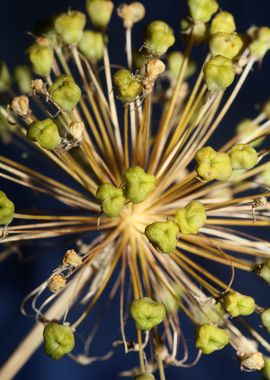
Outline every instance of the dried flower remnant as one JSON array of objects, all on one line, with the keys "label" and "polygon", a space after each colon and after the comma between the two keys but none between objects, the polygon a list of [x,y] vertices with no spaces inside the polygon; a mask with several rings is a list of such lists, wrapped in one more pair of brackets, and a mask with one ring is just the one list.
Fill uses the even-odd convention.
[{"label": "dried flower remnant", "polygon": [[[134,30],[148,10],[138,1],[115,8],[111,0],[87,0],[85,13],[72,9],[54,17],[49,32],[35,37],[27,51],[28,65],[17,65],[13,77],[4,61],[0,66],[0,92],[7,101],[0,106],[0,124],[12,138],[9,147],[11,158],[0,156],[0,177],[47,195],[66,206],[63,212],[47,209],[25,212],[19,211],[33,208],[20,198],[14,212],[13,195],[0,192],[1,245],[24,241],[71,236],[77,240],[60,257],[58,263],[38,287],[28,294],[22,304],[22,313],[31,315],[44,324],[43,342],[46,354],[57,360],[65,355],[82,364],[108,359],[119,345],[126,354],[133,350],[138,356],[138,366],[122,374],[138,380],[154,380],[156,376],[165,380],[165,366],[185,367],[194,365],[202,357],[231,345],[243,371],[261,371],[269,379],[269,361],[263,350],[270,351],[270,346],[266,336],[269,331],[269,305],[257,305],[256,294],[240,294],[235,281],[239,269],[270,284],[269,242],[255,236],[257,228],[269,227],[270,166],[269,157],[269,101],[262,106],[257,115],[241,123],[234,136],[220,146],[210,146],[210,139],[218,127],[227,128],[222,123],[250,72],[262,61],[270,46],[269,27],[252,27],[245,35],[237,29],[237,23],[232,14],[220,9],[216,0],[187,0],[188,15],[179,15],[181,37],[164,20],[152,20],[146,27],[137,54],[133,54],[132,46]],[[88,337],[86,318],[95,312],[97,302],[107,309],[118,295],[120,300],[120,336],[103,357],[92,356],[103,321],[90,326]],[[42,340],[42,331],[34,328],[0,371],[0,377],[12,379]],[[125,37],[126,62],[110,62],[110,34],[114,32],[109,26],[114,11],[120,17]],[[12,142],[17,146],[27,146],[25,153],[42,155],[49,168],[35,168],[30,158],[25,165],[12,158]],[[194,325],[196,357],[192,359],[186,339],[191,343],[194,336],[182,330],[182,320],[187,316]],[[231,270],[231,278],[227,283],[208,267],[206,259]],[[192,60],[191,55],[201,45],[209,46],[201,66]],[[74,331],[83,336],[84,346],[80,354],[80,344],[75,346]],[[173,51],[173,45],[180,37],[185,45],[181,51]],[[259,314],[260,320],[256,327],[246,316]],[[101,317],[111,318],[111,313],[106,310]],[[187,82],[193,74],[194,85]],[[108,288],[109,296],[104,298]]]}]

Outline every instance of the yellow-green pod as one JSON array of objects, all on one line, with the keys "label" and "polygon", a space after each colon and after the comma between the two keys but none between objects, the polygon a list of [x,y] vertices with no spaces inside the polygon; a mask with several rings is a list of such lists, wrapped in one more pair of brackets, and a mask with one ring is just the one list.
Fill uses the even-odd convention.
[{"label": "yellow-green pod", "polygon": [[196,331],[196,348],[200,349],[203,353],[209,355],[215,351],[223,349],[229,342],[230,338],[229,333],[225,330],[210,324],[205,324],[198,327]]},{"label": "yellow-green pod", "polygon": [[188,234],[197,234],[200,228],[205,224],[207,217],[204,205],[198,201],[191,201],[183,208],[177,210],[175,218],[175,221],[178,225],[181,233],[185,235]]},{"label": "yellow-green pod", "polygon": [[156,180],[155,176],[147,173],[139,166],[135,166],[127,169],[124,171],[123,176],[125,184],[125,195],[132,203],[137,204],[143,202],[149,194],[150,194],[155,190],[156,186]]},{"label": "yellow-green pod", "polygon": [[86,4],[86,8],[91,21],[93,25],[94,26],[101,29],[106,29],[110,21],[112,14],[114,6],[113,2],[108,0],[87,0]]},{"label": "yellow-green pod", "polygon": [[32,89],[31,88],[32,72],[30,68],[26,65],[20,65],[16,67],[14,71],[14,79],[18,87],[21,94],[27,94],[31,93]]},{"label": "yellow-green pod", "polygon": [[192,16],[193,20],[198,21],[204,22],[208,22],[212,16],[218,9],[218,3],[214,0],[188,0],[188,4],[191,16]]},{"label": "yellow-green pod", "polygon": [[173,221],[168,221],[164,222],[155,222],[146,226],[145,230],[145,234],[148,239],[157,249],[163,253],[169,254],[173,252],[176,248],[177,240],[177,236],[179,233],[179,228],[177,224]]},{"label": "yellow-green pod", "polygon": [[79,42],[78,47],[79,49],[89,61],[94,62],[94,63],[98,61],[103,58],[104,44],[104,38],[102,33],[95,31],[89,30],[85,30],[80,41]]},{"label": "yellow-green pod", "polygon": [[252,297],[241,294],[233,291],[229,293],[224,296],[224,305],[226,310],[234,317],[236,317],[240,315],[245,316],[252,314],[255,310],[256,305],[255,301]]},{"label": "yellow-green pod", "polygon": [[57,360],[61,359],[64,355],[69,354],[73,349],[75,345],[75,340],[73,331],[71,327],[65,325],[61,325],[57,323],[51,322],[44,328],[43,333],[44,346],[44,350],[47,355],[53,359]]},{"label": "yellow-green pod", "polygon": [[44,120],[34,122],[29,125],[27,131],[27,137],[31,140],[39,143],[39,145],[45,149],[49,150],[53,150],[57,148],[60,144],[61,142],[61,138],[59,134],[57,126],[53,121],[53,120],[49,118]]},{"label": "yellow-green pod", "polygon": [[135,322],[136,327],[138,330],[147,331],[161,323],[162,323],[165,318],[166,314],[166,310],[163,304],[159,302],[155,301],[148,297],[147,297],[136,300],[134,300],[131,304],[130,308],[130,312],[132,317]]},{"label": "yellow-green pod", "polygon": [[32,65],[33,72],[38,75],[44,76],[48,76],[50,73],[53,64],[54,56],[53,50],[50,46],[37,44],[35,43],[29,47],[27,51],[27,55]]},{"label": "yellow-green pod", "polygon": [[232,169],[230,157],[227,153],[220,153],[215,151],[212,147],[208,146],[201,149],[196,152],[195,159],[197,163],[196,170],[199,177],[206,181],[219,180],[223,181],[227,180],[231,177],[232,173]]},{"label": "yellow-green pod", "polygon": [[11,76],[8,68],[6,64],[2,61],[0,61],[0,92],[3,91],[9,90],[11,85],[12,79],[11,81]]},{"label": "yellow-green pod", "polygon": [[84,28],[86,23],[86,16],[82,12],[76,11],[69,11],[66,13],[62,13],[56,17],[54,23],[55,29],[58,34],[66,44],[77,44],[82,37]]},{"label": "yellow-green pod", "polygon": [[170,47],[175,43],[175,39],[173,31],[168,24],[159,20],[157,20],[152,22],[147,26],[145,40],[144,44],[147,50],[148,50],[153,54],[159,56],[165,54]]},{"label": "yellow-green pod", "polygon": [[241,38],[238,34],[234,33],[231,34],[227,33],[220,32],[216,34],[215,34],[211,37],[209,45],[212,56],[222,56],[231,59],[235,58],[239,53],[242,48],[243,44],[243,42]]},{"label": "yellow-green pod", "polygon": [[234,33],[236,29],[234,18],[232,14],[228,12],[222,11],[215,15],[212,20],[209,32],[212,35],[222,32],[223,33]]},{"label": "yellow-green pod", "polygon": [[81,91],[79,86],[75,83],[74,79],[70,76],[62,75],[56,79],[52,85],[48,88],[48,92],[54,102],[59,106],[62,111],[71,112],[76,106],[80,100],[81,96]]},{"label": "yellow-green pod", "polygon": [[[172,78],[177,79],[181,68],[183,63],[184,58],[183,54],[179,51],[171,52],[168,56],[168,69],[172,77]],[[190,77],[195,73],[196,69],[196,64],[193,60],[189,60],[189,61],[184,74],[184,79],[188,79]]]},{"label": "yellow-green pod", "polygon": [[233,83],[235,76],[235,70],[231,59],[219,55],[214,57],[213,57],[205,64],[203,69],[205,81],[207,86],[210,91],[216,92],[223,91]]},{"label": "yellow-green pod", "polygon": [[124,207],[126,200],[123,193],[123,190],[118,188],[111,184],[107,183],[106,183],[99,186],[96,193],[96,198],[100,201],[101,205],[102,212],[107,216],[110,217],[116,217],[120,215]]},{"label": "yellow-green pod", "polygon": [[8,225],[12,222],[14,215],[15,208],[14,204],[7,196],[3,191],[0,191],[0,225]]},{"label": "yellow-green pod", "polygon": [[252,146],[245,144],[238,144],[233,147],[229,153],[230,158],[232,167],[235,170],[248,170],[252,168],[257,165],[258,159],[258,155],[256,151]]},{"label": "yellow-green pod", "polygon": [[264,360],[265,363],[263,368],[261,372],[263,376],[264,379],[266,380],[270,380],[270,359],[269,357],[265,357]]},{"label": "yellow-green pod", "polygon": [[116,72],[113,77],[113,81],[116,93],[118,99],[125,103],[127,103],[134,102],[137,97],[141,94],[143,90],[142,86],[132,74],[129,70],[125,69],[121,69],[117,71]]}]

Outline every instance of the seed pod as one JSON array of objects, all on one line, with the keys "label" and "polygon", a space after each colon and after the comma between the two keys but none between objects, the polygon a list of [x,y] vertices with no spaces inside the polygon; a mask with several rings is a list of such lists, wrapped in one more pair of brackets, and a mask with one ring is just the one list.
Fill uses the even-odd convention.
[{"label": "seed pod", "polygon": [[236,317],[240,315],[245,316],[252,314],[255,310],[256,305],[255,301],[252,297],[241,294],[237,292],[230,292],[224,296],[224,303],[225,309],[232,315],[230,316]]},{"label": "seed pod", "polygon": [[0,191],[0,225],[8,225],[12,222],[14,214],[15,208],[14,204],[7,196],[3,191]]},{"label": "seed pod", "polygon": [[220,32],[218,33],[213,35],[210,40],[210,44],[209,45],[212,56],[217,56],[219,55],[227,58],[232,59],[236,57],[240,51],[243,45],[243,42],[239,35],[235,33],[231,34]]},{"label": "seed pod", "polygon": [[266,27],[263,27],[259,28],[252,28],[251,33],[252,40],[253,40],[249,46],[249,49],[254,59],[261,60],[270,48],[270,28]]},{"label": "seed pod", "polygon": [[93,25],[94,26],[101,29],[106,29],[106,28],[110,21],[114,6],[113,2],[108,0],[87,0],[86,4],[86,8],[91,21]]},{"label": "seed pod", "polygon": [[60,291],[65,288],[66,282],[66,278],[61,274],[54,274],[50,279],[49,278],[48,287],[50,291],[55,293]]},{"label": "seed pod", "polygon": [[135,322],[137,330],[147,331],[161,323],[165,319],[166,313],[165,308],[163,304],[153,300],[150,298],[147,297],[135,300],[131,303],[130,310],[131,316]]},{"label": "seed pod", "polygon": [[238,144],[233,147],[229,153],[230,158],[232,167],[235,170],[243,170],[241,169],[247,170],[252,168],[257,165],[258,159],[258,155],[255,149],[252,147],[248,145],[244,144]]},{"label": "seed pod", "polygon": [[54,123],[52,119],[49,118],[44,120],[34,122],[28,126],[27,135],[28,138],[33,141],[38,142],[41,147],[48,150],[52,150],[57,148],[60,144],[61,142],[61,138],[58,131],[57,125]]},{"label": "seed pod", "polygon": [[147,26],[146,33],[145,43],[144,44],[146,48],[150,53],[155,55],[160,56],[166,53],[169,48],[175,43],[175,39],[173,31],[169,26],[169,25],[162,21],[158,20],[152,22]]},{"label": "seed pod", "polygon": [[195,159],[197,163],[196,171],[199,176],[205,181],[218,180],[224,181],[230,178],[232,174],[232,170],[230,158],[228,154],[216,152],[212,147],[208,146],[201,149],[196,152]]},{"label": "seed pod", "polygon": [[20,65],[16,67],[14,71],[14,79],[19,89],[20,93],[24,94],[28,94],[31,93],[31,88],[32,72],[30,68],[28,66],[24,65]]},{"label": "seed pod", "polygon": [[262,324],[268,332],[269,334],[270,332],[270,308],[269,308],[267,309],[266,309],[262,312],[261,317]]},{"label": "seed pod", "polygon": [[72,77],[64,75],[59,76],[53,84],[49,87],[48,92],[52,99],[63,111],[70,112],[74,109],[80,100],[81,96],[81,91],[79,86],[77,85]]},{"label": "seed pod", "polygon": [[111,184],[107,183],[100,185],[97,190],[96,195],[97,199],[100,201],[101,205],[102,212],[107,216],[110,217],[116,217],[120,215],[124,207],[126,200],[123,193],[123,190],[118,188]]},{"label": "seed pod", "polygon": [[214,303],[216,304],[207,303],[203,305],[203,309],[199,308],[195,308],[195,309],[194,313],[193,313],[197,323],[202,324],[208,324],[210,323],[216,325],[222,324],[224,322],[225,312],[220,302]]},{"label": "seed pod", "polygon": [[205,81],[209,90],[214,92],[223,91],[233,83],[235,76],[235,72],[232,61],[225,57],[217,56],[210,59],[205,65],[203,69]]},{"label": "seed pod", "polygon": [[53,359],[57,360],[61,359],[64,355],[69,354],[73,349],[75,344],[75,340],[73,332],[71,327],[51,322],[44,328],[43,332],[44,346],[44,350],[47,355]]},{"label": "seed pod", "polygon": [[211,23],[210,29],[209,32],[211,35],[222,32],[223,33],[234,33],[236,29],[234,18],[232,14],[228,12],[222,11],[215,15]]},{"label": "seed pod", "polygon": [[197,234],[200,228],[205,224],[207,217],[204,205],[198,201],[191,201],[183,208],[177,210],[175,218],[175,221],[178,225],[181,233],[185,235],[188,234]]},{"label": "seed pod", "polygon": [[268,260],[266,260],[261,266],[259,272],[259,276],[264,280],[270,285],[270,259]]},{"label": "seed pod", "polygon": [[137,166],[126,169],[124,172],[123,176],[125,184],[125,195],[131,202],[135,204],[140,203],[144,201],[148,195],[154,191],[156,187],[156,179],[154,175],[147,174],[141,167]]},{"label": "seed pod", "polygon": [[83,53],[88,60],[94,63],[98,61],[103,58],[104,44],[104,38],[102,34],[102,33],[94,31],[89,30],[85,30],[87,31],[84,31],[83,35],[78,45],[79,50]]},{"label": "seed pod", "polygon": [[[183,63],[184,57],[182,53],[178,51],[177,51],[170,53],[168,56],[168,68],[171,75],[174,79],[177,79],[181,68]],[[187,79],[195,73],[196,69],[196,64],[194,61],[190,60],[186,68],[184,75],[184,79]]]},{"label": "seed pod", "polygon": [[123,102],[126,103],[134,102],[135,99],[141,94],[143,89],[142,86],[136,79],[129,70],[125,69],[120,69],[114,74],[113,79],[114,84],[116,93],[118,98]]},{"label": "seed pod", "polygon": [[205,324],[198,327],[196,331],[196,348],[200,349],[204,354],[210,354],[215,351],[223,349],[229,342],[230,338],[229,333],[223,329],[209,324]]},{"label": "seed pod", "polygon": [[135,380],[155,380],[155,376],[154,378],[153,374],[149,373],[144,373],[142,374],[141,374],[135,377]]},{"label": "seed pod", "polygon": [[42,45],[35,43],[29,47],[27,51],[27,55],[32,65],[33,72],[38,75],[44,76],[48,76],[50,73],[53,64],[54,56],[54,55],[53,51],[51,47],[47,45]]},{"label": "seed pod", "polygon": [[262,370],[262,374],[264,379],[266,380],[270,380],[270,358],[266,357],[264,359],[264,366]]},{"label": "seed pod", "polygon": [[177,313],[179,309],[179,306],[175,298],[176,297],[180,301],[183,297],[183,291],[175,282],[173,285],[172,283],[173,295],[167,288],[163,287],[158,290],[158,295],[162,301],[168,313],[171,314]]},{"label": "seed pod", "polygon": [[198,21],[195,21],[195,22],[188,17],[186,17],[181,20],[180,26],[183,34],[183,38],[186,35],[190,35],[192,32],[192,41],[195,43],[199,43],[204,41],[208,36],[208,28],[206,23]]},{"label": "seed pod", "polygon": [[[257,125],[250,119],[245,119],[237,125],[236,129],[237,135],[239,139],[239,142],[242,143],[242,141],[249,139],[253,139],[253,137],[258,129],[258,125]],[[259,146],[265,140],[265,136],[257,139],[249,144],[250,146],[255,147]]]},{"label": "seed pod", "polygon": [[264,362],[263,354],[260,352],[252,352],[254,353],[249,353],[244,355],[240,357],[240,362],[242,367],[247,370],[251,371],[260,370],[263,368],[265,363]]},{"label": "seed pod", "polygon": [[63,265],[67,267],[74,266],[72,267],[77,267],[81,265],[82,263],[82,257],[78,255],[74,249],[70,249],[68,250],[67,250],[63,258]]},{"label": "seed pod", "polygon": [[12,80],[10,74],[10,73],[6,64],[2,61],[0,61],[0,92],[5,91],[10,89]]},{"label": "seed pod", "polygon": [[142,3],[138,2],[134,2],[130,4],[121,4],[117,10],[118,14],[123,20],[124,27],[128,29],[131,29],[135,23],[136,23],[143,19],[145,15],[145,9]]},{"label": "seed pod", "polygon": [[55,18],[54,24],[56,32],[60,35],[63,41],[67,44],[77,44],[82,37],[84,28],[86,23],[86,16],[82,12],[76,11],[68,11],[67,13],[63,13],[59,15]]},{"label": "seed pod", "polygon": [[188,0],[188,4],[191,16],[192,16],[193,20],[198,21],[204,22],[208,22],[212,16],[218,9],[218,3],[214,0]]},{"label": "seed pod", "polygon": [[145,229],[145,234],[149,241],[160,251],[167,254],[172,253],[176,248],[177,240],[177,236],[179,233],[179,227],[175,222],[171,221],[164,222],[155,222],[149,225]]}]

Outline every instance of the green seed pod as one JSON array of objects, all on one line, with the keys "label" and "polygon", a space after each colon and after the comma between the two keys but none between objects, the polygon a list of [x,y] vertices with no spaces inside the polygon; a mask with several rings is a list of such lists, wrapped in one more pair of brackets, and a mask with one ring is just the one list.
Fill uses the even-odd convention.
[{"label": "green seed pod", "polygon": [[59,76],[53,84],[48,88],[48,92],[52,99],[63,111],[70,112],[72,111],[80,100],[81,96],[81,91],[79,86],[77,85],[72,77],[64,75]]},{"label": "green seed pod", "polygon": [[155,380],[155,376],[154,378],[153,374],[149,373],[144,373],[142,374],[141,374],[135,377],[135,380]]},{"label": "green seed pod", "polygon": [[0,191],[0,225],[9,225],[13,219],[15,208],[14,203],[10,200],[7,198],[6,194],[2,191]]},{"label": "green seed pod", "polygon": [[236,144],[232,149],[229,153],[229,154],[231,161],[232,168],[235,170],[241,170],[243,169],[247,170],[252,168],[257,164],[258,160],[258,155],[255,149],[252,147],[248,145],[244,144]]},{"label": "green seed pod", "polygon": [[57,360],[61,359],[64,355],[69,354],[73,349],[75,344],[75,340],[73,332],[71,327],[51,322],[44,328],[43,332],[44,346],[44,350],[47,355],[53,359]]},{"label": "green seed pod", "polygon": [[259,60],[263,59],[264,56],[270,48],[270,28],[266,27],[262,27],[260,28],[253,28],[251,34],[252,32],[252,38],[253,40],[249,46],[249,51],[250,49],[251,54],[255,59]]},{"label": "green seed pod", "polygon": [[266,380],[270,380],[270,358],[265,357],[264,360],[265,364],[264,367],[261,372],[263,376],[264,379]]},{"label": "green seed pod", "polygon": [[268,260],[266,260],[261,266],[259,272],[259,276],[264,280],[270,285],[270,259]]},{"label": "green seed pod", "polygon": [[[173,52],[168,55],[168,68],[171,75],[173,79],[177,79],[181,68],[183,63],[184,57],[182,53],[177,51]],[[196,64],[194,61],[190,60],[188,63],[186,70],[185,69],[184,79],[188,79],[190,77],[195,73],[196,69]]]},{"label": "green seed pod", "polygon": [[12,82],[11,78],[10,73],[6,64],[2,61],[0,61],[0,93],[1,91],[5,91],[9,89],[10,89],[11,83]]},{"label": "green seed pod", "polygon": [[[243,140],[252,139],[258,128],[258,124],[257,126],[251,119],[245,119],[237,125],[236,129],[237,135],[239,139],[239,141],[241,144]],[[257,139],[251,143],[249,143],[250,146],[255,147],[256,147],[262,144],[262,143],[265,139],[265,137],[263,137]]]},{"label": "green seed pod", "polygon": [[97,198],[101,203],[102,212],[107,216],[110,217],[116,217],[120,215],[124,207],[126,200],[123,193],[123,190],[118,188],[111,184],[107,183],[100,185],[97,190],[96,195]]},{"label": "green seed pod", "polygon": [[153,300],[150,298],[147,297],[136,300],[134,300],[131,304],[130,308],[130,312],[132,317],[135,322],[136,327],[138,330],[147,331],[151,329],[161,323],[165,318],[166,314],[166,310],[163,304]]},{"label": "green seed pod", "polygon": [[179,311],[179,306],[177,302],[176,301],[175,296],[180,301],[183,297],[183,290],[176,283],[172,285],[173,293],[173,295],[167,288],[163,287],[158,290],[158,295],[162,301],[166,309],[166,310],[169,314],[173,314]]},{"label": "green seed pod", "polygon": [[239,35],[235,33],[231,34],[220,32],[218,33],[213,35],[210,40],[210,44],[209,45],[212,56],[222,56],[227,58],[232,59],[236,57],[240,51],[243,45],[243,42]]},{"label": "green seed pod", "polygon": [[196,171],[200,178],[206,181],[219,180],[224,181],[230,178],[232,174],[232,170],[230,158],[228,154],[216,152],[212,147],[208,146],[201,149],[196,152],[195,159],[197,163]]},{"label": "green seed pod", "polygon": [[224,303],[225,309],[229,312],[231,316],[236,317],[242,315],[242,316],[246,316],[251,314],[255,311],[255,307],[256,307],[255,301],[252,297],[241,294],[237,292],[230,292],[224,296]]},{"label": "green seed pod", "polygon": [[38,75],[45,76],[49,75],[52,67],[54,58],[54,54],[52,49],[50,46],[46,45],[42,45],[35,43],[29,47],[27,51],[27,55],[32,65],[33,72]]},{"label": "green seed pod", "polygon": [[122,102],[127,103],[134,102],[135,99],[141,94],[143,89],[142,86],[136,79],[129,70],[125,69],[120,69],[114,74],[113,79],[114,84],[117,96]]},{"label": "green seed pod", "polygon": [[106,29],[106,28],[110,21],[114,6],[113,2],[108,0],[87,0],[86,4],[86,8],[91,21],[93,25],[94,26],[101,29]]},{"label": "green seed pod", "polygon": [[266,309],[265,309],[261,315],[261,318],[262,324],[268,332],[269,334],[270,332],[270,308]]},{"label": "green seed pod", "polygon": [[56,17],[54,23],[55,28],[56,32],[60,35],[64,43],[69,44],[77,44],[82,37],[84,28],[86,23],[86,16],[82,12],[76,11],[68,11],[67,13],[63,13]]},{"label": "green seed pod", "polygon": [[229,333],[223,329],[209,324],[205,324],[198,327],[196,331],[196,348],[200,349],[204,354],[210,354],[215,351],[223,349],[229,342],[230,338]]},{"label": "green seed pod", "polygon": [[203,69],[205,79],[207,86],[209,90],[214,92],[223,91],[233,83],[235,76],[235,72],[232,61],[225,57],[217,56],[210,59],[205,65]]},{"label": "green seed pod", "polygon": [[148,50],[153,54],[159,56],[165,54],[170,47],[175,43],[175,39],[173,31],[168,24],[162,21],[157,20],[150,23],[147,27],[146,31],[146,35],[144,44],[147,50]]},{"label": "green seed pod", "polygon": [[132,54],[133,62],[135,68],[139,70],[140,74],[144,75],[145,73],[145,66],[147,62],[149,59],[149,54],[146,49],[135,49]]},{"label": "green seed pod", "polygon": [[185,235],[188,234],[197,234],[200,228],[205,224],[207,217],[204,205],[198,201],[191,201],[183,208],[177,210],[175,218],[175,222],[179,225],[180,233]]},{"label": "green seed pod", "polygon": [[53,150],[57,148],[60,144],[61,142],[61,138],[59,134],[57,126],[53,121],[53,120],[49,118],[41,121],[37,121],[30,124],[27,131],[27,137],[31,140],[39,143],[40,146],[45,149],[49,150]]},{"label": "green seed pod", "polygon": [[26,65],[19,65],[21,66],[17,66],[14,71],[14,79],[19,89],[20,93],[24,94],[28,94],[31,93],[32,89],[31,90],[32,73],[31,69]]},{"label": "green seed pod", "polygon": [[124,172],[123,176],[125,184],[125,195],[131,202],[135,204],[140,203],[144,201],[148,195],[154,191],[156,187],[156,179],[154,175],[147,174],[141,167],[137,166],[126,169]]},{"label": "green seed pod", "polygon": [[218,9],[218,3],[214,0],[188,0],[188,6],[192,17],[194,21],[208,22],[212,16]]},{"label": "green seed pod", "polygon": [[79,50],[83,53],[88,60],[95,63],[96,62],[103,58],[104,43],[104,39],[102,33],[94,31],[89,30],[85,30],[87,31],[84,31],[83,35],[78,45]]},{"label": "green seed pod", "polygon": [[208,34],[208,28],[206,23],[198,21],[194,21],[187,17],[186,17],[181,20],[180,27],[184,37],[185,37],[185,34],[190,35],[191,31],[192,33],[192,39],[194,43],[199,43],[203,41],[207,38]]},{"label": "green seed pod", "polygon": [[155,222],[149,225],[145,229],[145,234],[149,241],[160,251],[167,254],[172,253],[176,248],[177,240],[177,236],[179,233],[179,227],[175,222],[171,221],[165,222]]},{"label": "green seed pod", "polygon": [[234,18],[232,14],[228,12],[222,11],[215,15],[211,23],[210,29],[209,31],[210,35],[214,35],[214,34],[222,32],[223,33],[234,33],[236,29]]}]

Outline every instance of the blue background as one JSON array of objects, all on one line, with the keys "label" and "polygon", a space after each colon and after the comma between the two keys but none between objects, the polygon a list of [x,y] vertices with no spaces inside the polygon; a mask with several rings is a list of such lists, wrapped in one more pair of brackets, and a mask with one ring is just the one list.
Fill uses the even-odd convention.
[{"label": "blue background", "polygon": [[[24,247],[24,260],[20,262],[15,256],[1,264],[0,271],[0,298],[1,302],[0,315],[0,361],[4,361],[13,350],[32,325],[33,321],[21,316],[19,309],[22,298],[48,276],[50,272],[58,263],[64,249],[63,242],[57,249],[53,249],[54,245],[47,241],[42,247],[37,245]],[[20,1],[19,0],[1,1],[0,28],[0,56],[12,67],[16,64],[24,62],[24,50],[31,41],[31,37],[25,33],[33,30],[37,20],[55,13],[66,10],[69,6],[74,9],[84,10],[84,1],[78,0],[37,1],[31,0]],[[40,348],[16,377],[19,380],[38,380],[79,379],[115,380],[119,371],[128,368],[136,363],[136,354],[131,354],[126,357],[120,348],[112,359],[104,363],[97,363],[91,366],[83,367],[66,358],[59,362],[52,361],[43,354]],[[256,105],[262,103],[269,96],[270,80],[270,60],[268,55],[262,65],[257,65],[255,72],[251,74],[243,90],[224,121],[222,131],[218,134],[222,141],[227,138],[235,124],[245,117],[252,117],[256,115]],[[169,369],[167,380],[178,379],[191,379],[224,380],[229,378],[238,379],[257,379],[260,375],[240,372],[238,362],[232,349],[228,348],[221,353],[216,353],[209,357],[204,357],[194,369]],[[255,23],[259,25],[270,24],[270,9],[269,0],[244,0],[225,0],[220,2],[221,7],[234,13],[239,31],[244,31],[251,25]],[[185,0],[145,0],[143,2],[147,10],[147,16],[142,24],[157,18],[162,18],[174,27],[175,31],[179,30],[179,21],[185,14]],[[110,50],[113,63],[123,62],[124,39],[120,22],[115,15],[110,30]],[[98,352],[104,347],[109,348],[109,339],[117,337],[118,319],[118,303],[110,309],[109,321],[100,332],[95,347]],[[240,274],[237,281],[240,291],[257,295],[258,303],[264,305],[269,299],[267,287],[257,281],[250,281],[251,275]],[[33,199],[31,193],[17,188],[7,183],[0,184],[5,190],[14,191],[22,208]],[[184,320],[183,325],[189,342],[193,343],[193,331],[189,323]],[[86,331],[91,331],[91,321],[87,320],[79,332],[83,339],[86,335]],[[209,264],[221,276],[228,279],[228,274],[221,269]],[[138,44],[141,40],[139,27],[135,27]],[[205,56],[199,51],[198,56]],[[115,0],[116,4],[122,3]]]}]

